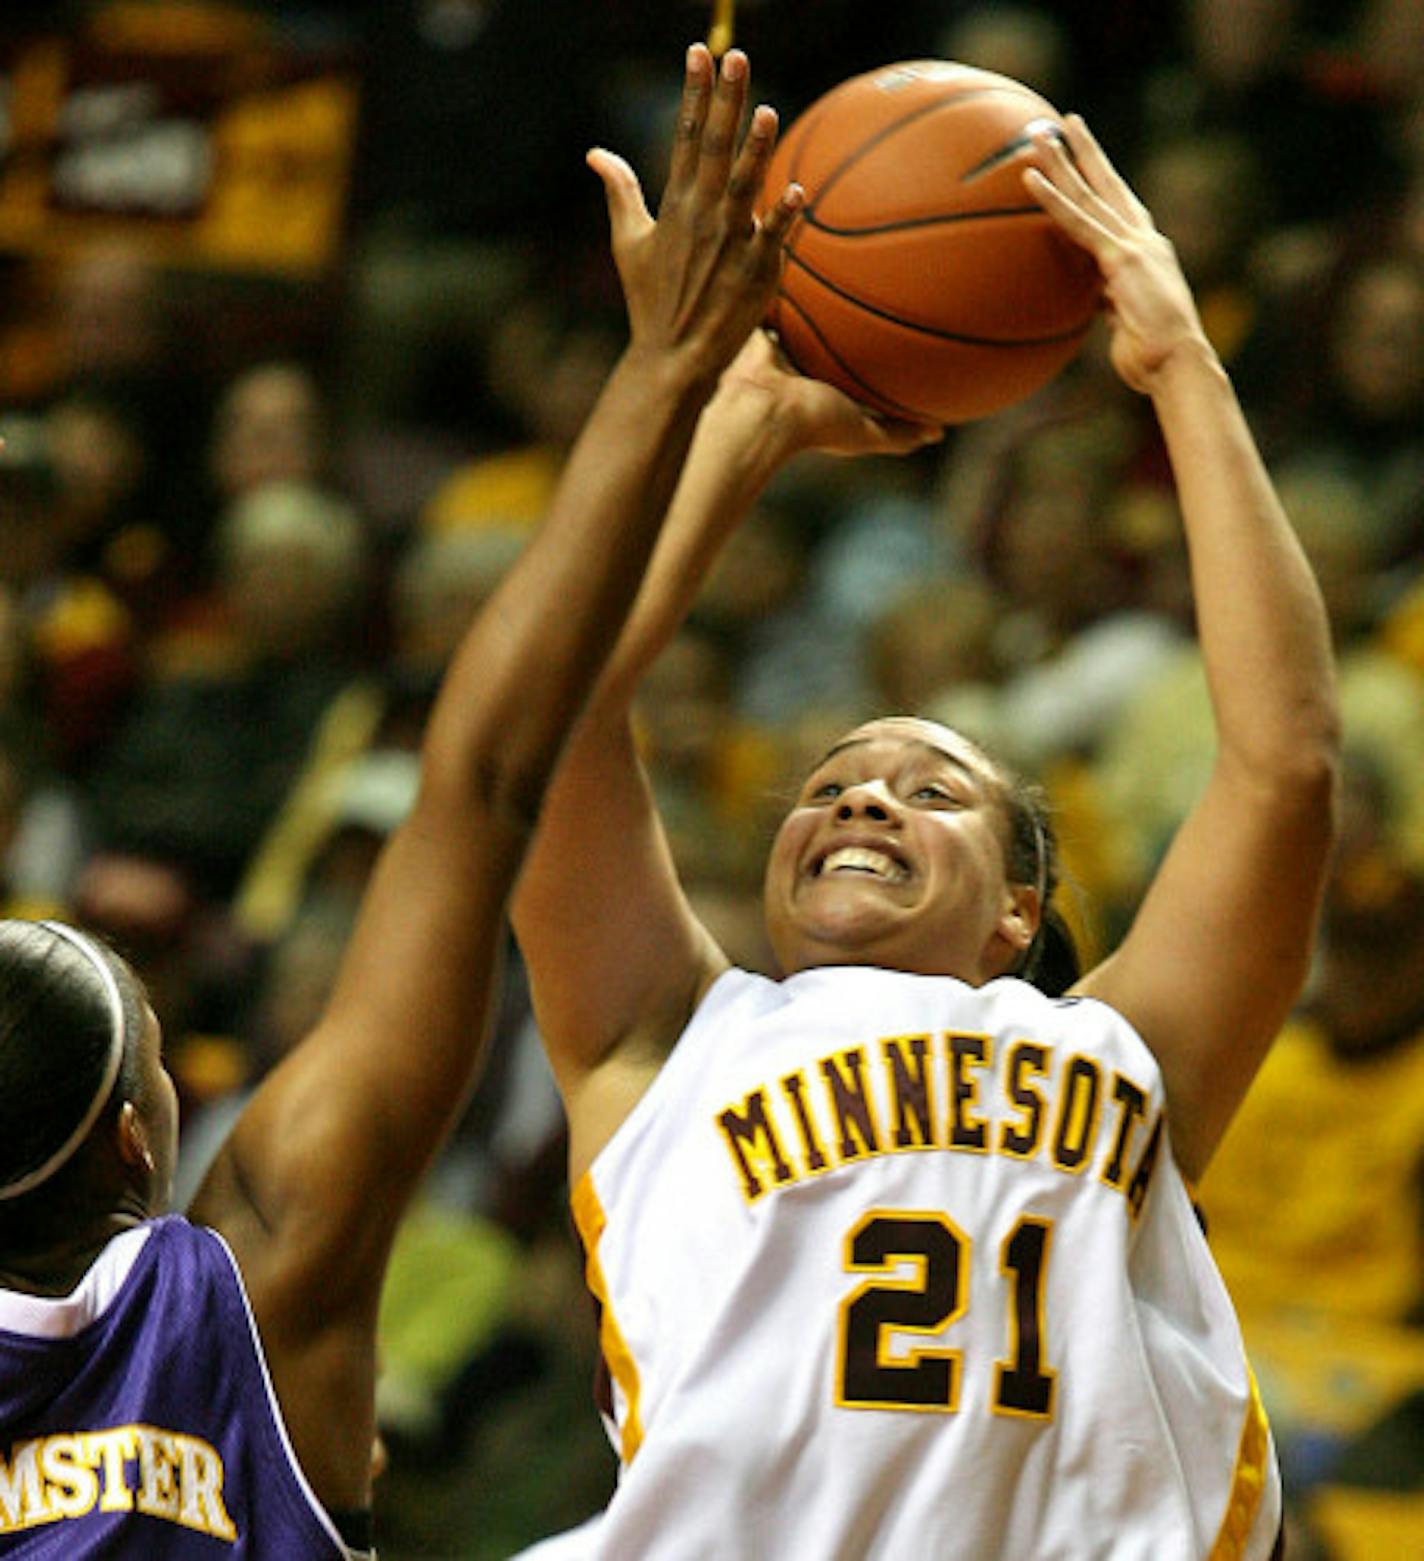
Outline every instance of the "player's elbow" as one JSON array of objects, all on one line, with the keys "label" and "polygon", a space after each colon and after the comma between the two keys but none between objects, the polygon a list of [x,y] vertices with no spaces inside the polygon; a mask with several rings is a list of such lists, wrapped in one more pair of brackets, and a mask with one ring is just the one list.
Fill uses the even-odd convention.
[{"label": "player's elbow", "polygon": [[1325,686],[1280,702],[1267,718],[1256,722],[1223,740],[1223,754],[1232,754],[1244,770],[1269,789],[1285,797],[1296,797],[1304,804],[1331,808],[1339,782],[1342,740],[1340,711],[1333,686]]},{"label": "player's elbow", "polygon": [[1298,713],[1286,763],[1286,778],[1307,805],[1312,805],[1333,823],[1337,809],[1341,782],[1343,737],[1339,705],[1332,687],[1305,703]]},{"label": "player's elbow", "polygon": [[1271,754],[1268,770],[1274,806],[1289,814],[1301,839],[1312,838],[1326,848],[1333,843],[1337,825],[1342,775],[1341,735],[1338,712],[1331,706],[1303,713],[1289,739]]},{"label": "player's elbow", "polygon": [[1252,813],[1270,820],[1274,830],[1287,830],[1301,857],[1323,862],[1335,838],[1342,769],[1339,720],[1333,704],[1322,703],[1312,708],[1301,706],[1238,740],[1223,742],[1218,756],[1219,774]]}]

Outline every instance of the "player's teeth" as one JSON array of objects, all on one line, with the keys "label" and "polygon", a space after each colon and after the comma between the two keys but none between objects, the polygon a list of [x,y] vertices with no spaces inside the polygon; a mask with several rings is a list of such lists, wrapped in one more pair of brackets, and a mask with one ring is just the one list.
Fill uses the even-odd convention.
[{"label": "player's teeth", "polygon": [[893,859],[884,853],[865,848],[849,847],[836,850],[825,859],[822,869],[823,873],[830,873],[842,869],[867,873],[880,878],[890,880],[903,876],[903,871]]}]

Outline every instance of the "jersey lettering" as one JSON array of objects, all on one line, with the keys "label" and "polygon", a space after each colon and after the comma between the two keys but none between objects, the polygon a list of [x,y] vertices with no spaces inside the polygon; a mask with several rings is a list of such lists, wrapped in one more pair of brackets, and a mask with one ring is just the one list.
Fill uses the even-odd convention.
[{"label": "jersey lettering", "polygon": [[[726,1105],[715,1117],[747,1203],[825,1170],[885,1154],[936,1151],[997,1155],[1020,1160],[1043,1158],[1059,1171],[1076,1177],[1095,1166],[1098,1182],[1124,1196],[1131,1218],[1137,1219],[1152,1181],[1162,1129],[1160,1112],[1139,1156],[1132,1154],[1146,1123],[1150,1095],[1146,1087],[1115,1070],[1108,1088],[1101,1065],[1089,1055],[1073,1054],[1056,1068],[1052,1047],[1023,1038],[996,1055],[990,1035],[944,1031],[937,1036],[909,1034],[881,1038],[874,1047],[882,1066],[867,1067],[867,1046],[846,1047]],[[990,1088],[997,1082],[1001,1105],[994,1105]]]},{"label": "jersey lettering", "polygon": [[0,1453],[0,1534],[83,1517],[95,1510],[110,1513],[134,1510],[230,1542],[237,1534],[223,1501],[223,1463],[215,1447],[199,1438],[146,1425],[129,1425],[96,1432],[30,1438],[13,1446],[8,1457]]}]

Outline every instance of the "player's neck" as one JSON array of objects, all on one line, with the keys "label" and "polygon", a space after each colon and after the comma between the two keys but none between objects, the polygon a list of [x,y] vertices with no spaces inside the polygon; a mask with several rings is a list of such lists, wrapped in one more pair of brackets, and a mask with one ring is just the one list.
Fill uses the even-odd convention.
[{"label": "player's neck", "polygon": [[0,1218],[0,1288],[40,1297],[62,1297],[73,1292],[110,1240],[139,1223],[129,1215],[112,1212],[83,1228],[57,1238],[51,1233],[48,1240],[29,1240],[24,1226],[14,1229]]}]

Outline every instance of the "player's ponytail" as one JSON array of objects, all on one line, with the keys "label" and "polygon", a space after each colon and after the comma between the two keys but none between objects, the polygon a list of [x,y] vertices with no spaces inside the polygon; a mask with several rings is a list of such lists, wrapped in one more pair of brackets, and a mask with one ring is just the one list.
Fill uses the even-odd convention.
[{"label": "player's ponytail", "polygon": [[1077,979],[1082,970],[1073,935],[1052,901],[1060,879],[1058,844],[1045,791],[1000,767],[1009,822],[1008,870],[1013,881],[1033,884],[1039,893],[1040,919],[1035,935],[1012,972],[1051,996],[1062,995]]}]

